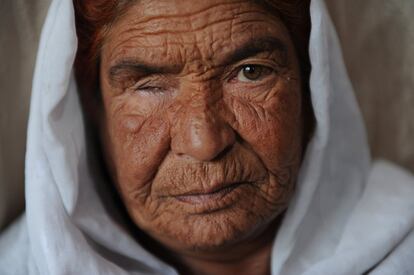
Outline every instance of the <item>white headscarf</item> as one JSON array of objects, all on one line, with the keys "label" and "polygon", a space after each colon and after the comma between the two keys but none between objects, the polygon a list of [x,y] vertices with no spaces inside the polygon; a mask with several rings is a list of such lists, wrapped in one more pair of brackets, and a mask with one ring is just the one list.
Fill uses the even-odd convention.
[{"label": "white headscarf", "polygon": [[[307,150],[299,175],[297,190],[275,239],[272,254],[272,274],[360,274],[369,270],[374,274],[414,274],[414,181],[409,174],[389,164],[382,162],[371,165],[363,124],[343,62],[338,41],[323,0],[312,0],[310,9],[312,25],[309,50],[312,67],[310,82],[312,104],[316,119],[316,130]],[[102,180],[88,165],[85,132],[73,69],[77,43],[72,0],[53,0],[42,33],[37,60],[31,101],[26,160],[26,213],[0,239],[0,274],[58,275],[63,274],[176,274],[176,271],[143,249],[109,214],[104,206],[106,202],[99,196],[94,182]]]}]

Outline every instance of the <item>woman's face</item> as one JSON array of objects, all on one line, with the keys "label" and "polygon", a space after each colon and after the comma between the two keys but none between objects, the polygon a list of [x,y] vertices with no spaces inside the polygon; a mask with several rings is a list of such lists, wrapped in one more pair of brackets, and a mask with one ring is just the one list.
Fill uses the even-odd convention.
[{"label": "woman's face", "polygon": [[102,137],[108,165],[126,208],[136,225],[169,248],[185,251],[198,250],[208,251],[236,244],[254,237],[261,232],[286,209],[292,194],[301,157],[302,143],[301,82],[297,57],[287,29],[277,17],[252,1],[203,1],[167,0],[157,1],[141,0],[132,6],[115,22],[104,42],[101,54],[100,83],[103,101]]}]

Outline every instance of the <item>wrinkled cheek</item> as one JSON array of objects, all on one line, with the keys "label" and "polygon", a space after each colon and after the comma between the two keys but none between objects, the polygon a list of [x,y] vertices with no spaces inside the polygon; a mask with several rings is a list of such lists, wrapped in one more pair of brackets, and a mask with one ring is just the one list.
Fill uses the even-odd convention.
[{"label": "wrinkled cheek", "polygon": [[244,141],[259,157],[265,166],[274,174],[278,174],[283,171],[288,167],[297,166],[300,160],[302,135],[300,105],[293,101],[294,97],[288,101],[277,98],[262,105],[251,103],[235,102],[234,105],[236,123],[235,126],[238,133]]},{"label": "wrinkled cheek", "polygon": [[151,183],[159,166],[168,152],[170,143],[169,124],[166,120],[155,116],[146,118],[136,115],[124,115],[112,120],[110,124],[110,134],[114,155],[113,155],[116,173],[116,178],[117,184],[125,200],[136,202],[144,200],[150,196]]}]

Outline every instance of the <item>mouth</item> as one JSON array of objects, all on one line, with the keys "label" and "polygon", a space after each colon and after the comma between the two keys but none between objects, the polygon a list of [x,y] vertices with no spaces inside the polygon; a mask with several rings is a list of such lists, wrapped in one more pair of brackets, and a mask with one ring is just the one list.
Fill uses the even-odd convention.
[{"label": "mouth", "polygon": [[174,198],[181,202],[195,206],[199,210],[205,209],[201,212],[209,212],[216,211],[220,209],[224,208],[230,205],[238,195],[237,191],[241,189],[241,187],[252,184],[252,182],[237,182],[235,183],[227,184],[223,184],[209,190],[203,191],[194,191],[174,196]]}]

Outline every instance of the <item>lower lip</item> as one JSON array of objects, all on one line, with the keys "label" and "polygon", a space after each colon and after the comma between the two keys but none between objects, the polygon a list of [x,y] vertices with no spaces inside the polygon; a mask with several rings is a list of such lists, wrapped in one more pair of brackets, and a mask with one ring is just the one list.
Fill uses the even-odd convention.
[{"label": "lower lip", "polygon": [[178,201],[194,206],[198,210],[195,212],[211,212],[219,210],[228,207],[235,202],[239,195],[241,187],[245,186],[249,183],[238,183],[211,193],[204,194],[188,195],[180,195],[175,197]]}]

